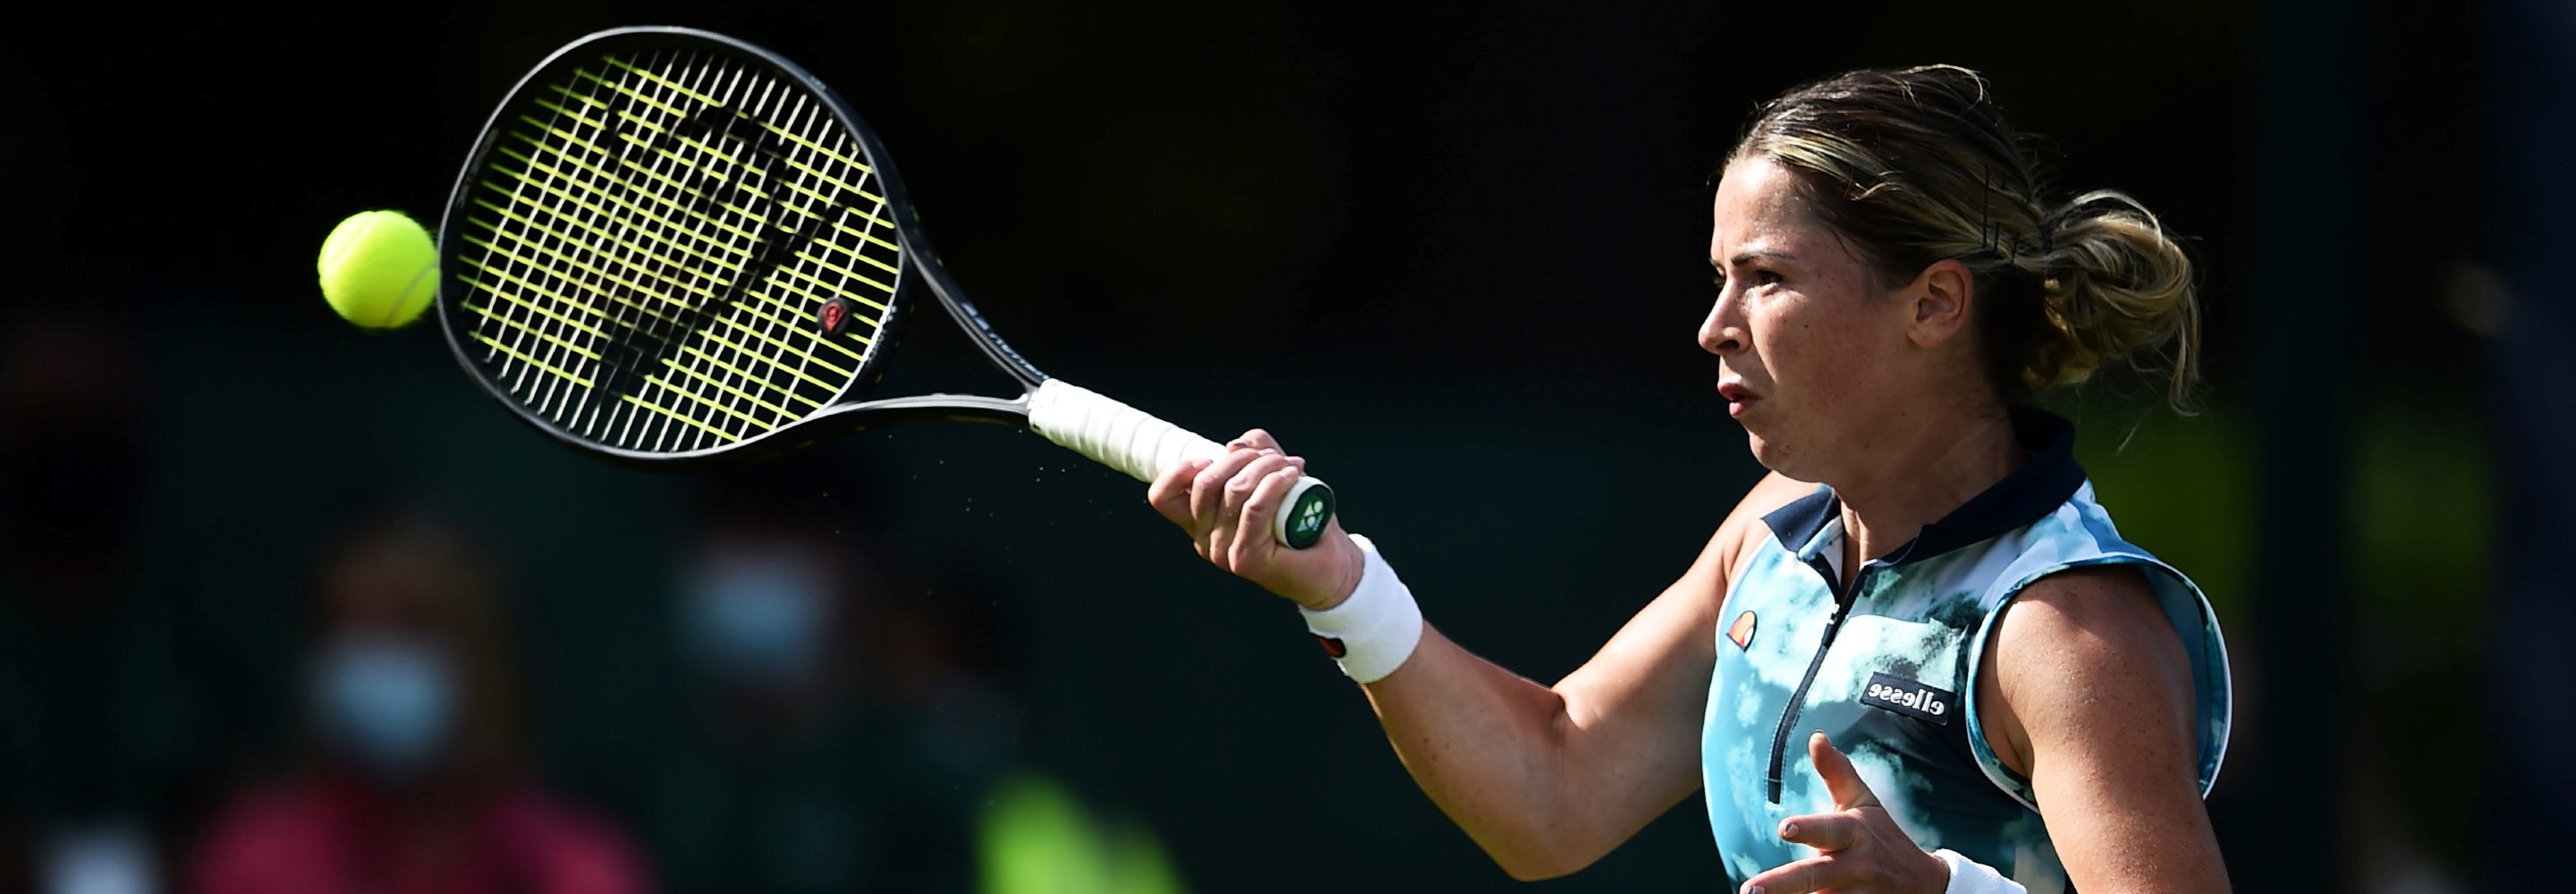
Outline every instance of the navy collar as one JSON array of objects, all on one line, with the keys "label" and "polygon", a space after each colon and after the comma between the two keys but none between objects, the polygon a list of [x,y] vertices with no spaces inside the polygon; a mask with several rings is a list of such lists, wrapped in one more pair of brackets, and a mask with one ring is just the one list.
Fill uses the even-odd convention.
[{"label": "navy collar", "polygon": [[[2027,463],[1939,520],[1923,528],[1915,538],[1877,561],[1890,566],[1904,565],[1933,558],[2025,526],[2057,510],[2083,483],[2086,475],[2073,456],[2073,424],[2059,416],[2033,407],[2013,406],[2010,412],[2016,440],[2033,455]],[[1829,487],[1819,486],[1817,490],[1766,515],[1764,520],[1783,546],[1811,560],[1829,523],[1839,522],[1839,499]]]}]

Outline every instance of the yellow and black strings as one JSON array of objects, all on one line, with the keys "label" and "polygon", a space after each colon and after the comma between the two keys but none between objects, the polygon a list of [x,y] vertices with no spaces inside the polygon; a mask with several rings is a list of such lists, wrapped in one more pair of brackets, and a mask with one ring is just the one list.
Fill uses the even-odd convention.
[{"label": "yellow and black strings", "polygon": [[[794,278],[816,279],[816,269],[802,263],[745,271],[722,314],[688,336],[706,347],[696,359],[709,362],[727,354],[742,361],[765,382],[781,381],[780,371],[793,378],[792,391],[819,391],[813,398],[795,397],[809,404],[828,397],[852,378],[862,354],[818,335],[809,320],[822,299],[805,294],[803,305],[783,299],[799,291]],[[816,153],[823,150],[819,144],[795,147],[764,159],[743,147],[737,159],[717,145],[684,140],[697,154],[713,156],[730,166],[728,177],[743,178],[744,208],[732,208],[746,220],[731,239],[747,250],[762,243],[750,237],[753,231],[772,241],[789,232],[793,245],[763,246],[765,255],[808,247],[804,244],[837,209],[840,197],[816,189],[833,178]],[[699,384],[726,385],[701,379],[691,383],[661,383],[665,396],[684,397],[697,424],[693,433],[665,423],[662,431],[686,436],[687,443],[649,445],[656,449],[697,449],[711,435],[724,439],[744,435],[759,416],[736,409],[749,401],[739,389],[708,394]],[[748,98],[745,119],[796,136],[773,122],[782,118],[795,130],[812,130],[832,123],[828,115],[802,93],[758,78],[736,86],[737,94]],[[658,127],[677,127],[668,117],[681,114],[691,101],[723,109],[736,103],[692,89],[692,84],[637,71],[658,86]],[[783,165],[798,170],[798,176],[783,180],[751,165]],[[816,219],[792,230],[788,211]],[[816,345],[828,346],[840,355],[826,359]],[[640,400],[637,405],[661,411],[656,401]],[[799,206],[791,190],[812,196]],[[863,346],[871,343],[867,336],[856,336]],[[799,108],[787,107],[791,95]],[[682,414],[661,413],[674,420]]]},{"label": "yellow and black strings", "polygon": [[[668,220],[661,214],[616,214],[591,201],[570,201],[565,191],[557,191],[551,183],[540,183],[553,195],[545,204],[553,211],[567,211],[578,228],[592,229],[592,237],[600,237],[597,225],[604,221],[611,229],[607,236],[616,246],[616,253],[624,263],[636,263],[635,255],[647,255],[644,276],[654,276],[688,291],[707,291],[701,286],[693,286],[689,278],[698,278],[698,284],[716,280],[716,276],[708,276],[702,271],[688,271],[688,263],[677,263],[669,258],[656,258],[627,240],[618,240],[616,229],[633,229],[640,222],[643,235],[653,241],[662,236],[653,229],[665,229]],[[543,173],[551,178],[562,178],[570,167],[580,167],[580,173],[569,174],[569,182],[580,188],[599,188],[603,183],[589,183],[599,179],[604,165],[585,165],[585,158],[575,152],[564,152],[564,141],[551,144],[552,152],[546,152],[549,144],[514,133],[512,137],[522,137],[530,149],[547,157],[528,157],[525,152],[515,152],[515,156],[534,173]],[[601,291],[618,300],[617,290],[649,292],[653,289],[636,289],[636,283],[601,265],[574,258],[566,252],[550,252],[542,244],[537,252],[548,252],[575,268],[580,268],[580,286],[585,286],[585,294],[596,294]],[[627,307],[607,307],[604,317],[615,317],[620,327],[641,327],[641,334],[651,339],[658,322],[668,322],[664,314],[654,314],[648,304],[638,304],[634,301],[617,301]],[[662,170],[636,165],[630,151],[617,155],[606,155],[585,138],[585,134],[567,134],[557,130],[555,136],[581,143],[586,155],[598,155],[592,162],[611,160],[659,178],[667,178],[667,162],[656,162]],[[586,121],[579,108],[550,107],[558,120],[564,116],[590,125],[591,137],[597,137],[603,129],[599,121]],[[659,211],[659,209],[641,209],[628,197],[624,202],[613,192],[603,196],[590,196],[613,206],[621,206],[621,211]],[[598,97],[598,89],[586,95],[566,94],[573,100],[585,100],[591,111],[611,111]],[[560,232],[546,232],[546,237],[560,245],[568,245],[576,250],[586,246],[568,239]],[[582,403],[593,397],[591,386],[582,386]],[[527,123],[545,127],[549,122],[532,119]],[[622,183],[627,178],[616,178],[605,183]],[[629,90],[634,87],[634,77],[629,77]],[[574,407],[574,415],[580,415],[580,407]],[[656,299],[667,299],[667,294],[659,294]],[[686,301],[671,301],[684,307]],[[544,394],[532,394],[539,399],[544,399]],[[544,307],[530,307],[540,312]],[[534,178],[523,178],[524,184]],[[600,309],[597,304],[592,304],[592,309]],[[604,83],[595,81],[595,88]],[[544,402],[537,403],[544,411]],[[627,336],[635,333],[620,331]],[[598,215],[601,219],[589,219]]]},{"label": "yellow and black strings", "polygon": [[[514,147],[495,147],[520,166],[519,188],[538,183],[541,218],[583,231],[585,239],[566,234],[541,234],[528,248],[540,257],[518,259],[541,272],[527,275],[540,280],[552,273],[564,298],[578,298],[580,306],[605,321],[589,366],[594,380],[614,374],[615,353],[647,319],[635,308],[645,308],[656,284],[678,285],[681,281],[619,252],[603,256],[604,245],[623,246],[638,238],[651,238],[632,208],[623,206],[611,185],[623,179],[567,150],[574,145],[588,146],[582,113],[559,105],[544,123],[523,114],[520,121],[541,126],[539,137],[513,131]],[[600,382],[591,380],[574,391],[556,385],[545,390],[566,392],[560,400],[548,400],[549,394],[533,395],[532,409],[579,430]]]},{"label": "yellow and black strings", "polygon": [[[658,141],[636,137],[636,125],[648,122],[649,102],[666,102],[670,92],[644,78],[641,69],[617,70],[600,60],[597,73],[578,68],[572,82],[587,89],[575,97],[599,116],[578,146],[601,158],[613,158],[623,170],[604,168],[646,223],[648,244],[675,248],[695,256],[696,268],[662,272],[662,279],[680,288],[680,293],[617,311],[635,316],[637,338],[620,353],[616,393],[593,395],[604,404],[598,412],[605,439],[624,447],[658,449],[671,440],[723,432],[705,420],[711,413],[667,395],[638,390],[635,384],[651,385],[653,372],[635,367],[672,359],[672,349],[704,315],[723,285],[740,275],[751,233],[710,213],[718,209],[692,207],[691,179],[703,190],[713,184],[698,172],[709,160],[692,161],[685,146],[675,144],[656,150]],[[692,77],[711,89],[726,75],[741,76],[720,66],[697,65]],[[701,362],[693,370],[704,376],[710,367]],[[676,63],[658,66],[676,70],[692,66]],[[679,422],[697,426],[693,431],[682,432]]]},{"label": "yellow and black strings", "polygon": [[[476,305],[476,339],[495,354],[496,378],[536,413],[593,440],[650,451],[694,450],[750,437],[813,412],[848,383],[869,350],[899,263],[882,199],[864,188],[871,172],[822,102],[742,66],[654,56],[598,59],[542,91],[503,139],[470,222],[487,253],[465,273],[489,306]],[[710,110],[737,116],[779,136],[765,153],[746,142],[688,136],[683,123]],[[846,293],[878,313],[859,331],[829,338],[810,321],[825,295]],[[768,249],[785,261],[764,270],[748,270],[764,239],[794,239]],[[611,378],[636,385],[602,393]]]},{"label": "yellow and black strings", "polygon": [[[761,353],[744,332],[714,332],[713,321],[733,308],[715,306],[727,284],[749,275],[748,265],[762,224],[750,210],[703,200],[745,174],[742,163],[709,142],[674,134],[674,128],[685,119],[684,95],[695,94],[705,106],[720,107],[743,90],[745,75],[739,68],[709,64],[652,65],[688,81],[653,77],[646,68],[609,57],[601,60],[617,78],[624,101],[615,113],[629,127],[618,130],[617,140],[674,164],[679,177],[659,178],[641,186],[678,214],[678,220],[697,229],[695,235],[722,248],[729,276],[708,283],[708,292],[689,296],[690,306],[701,310],[661,323],[664,344],[631,358],[635,364],[656,364],[672,359],[672,346],[696,346],[699,352],[680,367],[706,377],[716,370],[739,369],[738,381],[775,387]],[[756,418],[729,407],[730,394],[721,401],[707,399],[686,384],[675,384],[658,370],[636,369],[638,388],[617,395],[632,431],[631,446],[657,451],[695,450],[712,438],[721,444],[740,439]],[[719,410],[740,414],[732,418],[721,417]],[[745,329],[736,313],[733,325]]]},{"label": "yellow and black strings", "polygon": [[[482,186],[493,195],[477,195],[476,204],[496,218],[469,217],[469,228],[489,231],[492,241],[481,241],[473,231],[461,236],[487,249],[482,262],[467,261],[466,281],[505,306],[502,314],[482,313],[477,338],[506,356],[496,376],[533,411],[560,425],[580,427],[579,412],[605,372],[609,354],[633,338],[641,315],[625,307],[604,307],[603,297],[625,306],[654,290],[660,271],[619,265],[630,258],[602,256],[602,244],[618,246],[621,254],[635,249],[636,240],[657,240],[633,207],[605,186],[603,170],[564,150],[566,142],[588,145],[581,131],[586,121],[580,112],[554,105],[545,119],[521,113],[486,170]],[[529,355],[526,342],[558,330],[548,359]],[[568,354],[581,358],[576,371],[567,371]],[[506,342],[488,335],[490,329],[505,329]],[[587,338],[563,338],[559,331],[576,332]],[[550,138],[533,135],[517,125],[530,126]],[[566,400],[577,390],[581,404]]]}]

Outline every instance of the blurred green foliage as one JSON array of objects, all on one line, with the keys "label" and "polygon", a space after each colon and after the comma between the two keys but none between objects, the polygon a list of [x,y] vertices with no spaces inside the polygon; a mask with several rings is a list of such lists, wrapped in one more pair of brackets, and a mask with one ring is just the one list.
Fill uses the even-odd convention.
[{"label": "blurred green foliage", "polygon": [[2123,535],[2194,576],[2219,613],[2239,676],[2236,686],[2243,722],[2260,726],[2259,706],[2248,704],[2257,638],[2251,605],[2260,598],[2303,599],[2320,612],[2353,612],[2345,664],[2354,670],[2354,704],[2404,705],[2404,711],[2357,710],[2341,731],[2354,761],[2344,772],[2377,822],[2393,822],[2441,863],[2462,866],[2471,858],[2486,725],[2479,667],[2495,558],[2496,483],[2488,433],[2478,405],[2433,394],[2369,399],[2351,424],[2347,518],[2314,520],[2347,528],[2350,592],[2251,593],[2260,537],[2257,530],[2256,429],[2241,408],[2220,403],[2191,418],[2115,402],[2083,404],[2068,410],[2079,422],[2078,452]]},{"label": "blurred green foliage", "polygon": [[981,890],[986,894],[1185,894],[1185,889],[1152,832],[1130,820],[1107,818],[1087,808],[1065,787],[1041,775],[1024,774],[998,784],[980,825]]}]

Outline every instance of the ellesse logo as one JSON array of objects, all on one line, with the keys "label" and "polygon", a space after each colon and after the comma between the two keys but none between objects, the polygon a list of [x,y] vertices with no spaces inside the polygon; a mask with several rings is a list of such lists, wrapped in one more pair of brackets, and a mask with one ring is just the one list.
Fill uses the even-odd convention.
[{"label": "ellesse logo", "polygon": [[1954,693],[1882,673],[1873,673],[1860,699],[1862,703],[1899,712],[1941,725],[1948,725],[1951,715],[1956,714]]},{"label": "ellesse logo", "polygon": [[1756,616],[1753,611],[1747,610],[1737,617],[1726,632],[1727,638],[1741,649],[1748,649],[1756,627]]}]

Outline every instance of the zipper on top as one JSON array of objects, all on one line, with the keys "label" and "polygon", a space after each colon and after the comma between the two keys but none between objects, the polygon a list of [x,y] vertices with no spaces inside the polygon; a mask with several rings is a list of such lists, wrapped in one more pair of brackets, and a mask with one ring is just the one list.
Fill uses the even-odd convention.
[{"label": "zipper on top", "polygon": [[[1790,732],[1801,712],[1806,695],[1820,669],[1824,659],[1846,618],[1853,601],[1850,597],[1851,587],[1846,587],[1829,561],[1820,553],[1807,563],[1824,578],[1836,604],[1835,611],[1827,623],[1821,640],[1801,680],[1783,711],[1776,729],[1768,776],[1768,800],[1773,804],[1780,804],[1783,793],[1785,757]],[[1869,569],[1865,566],[1852,576],[1854,586]]]}]

